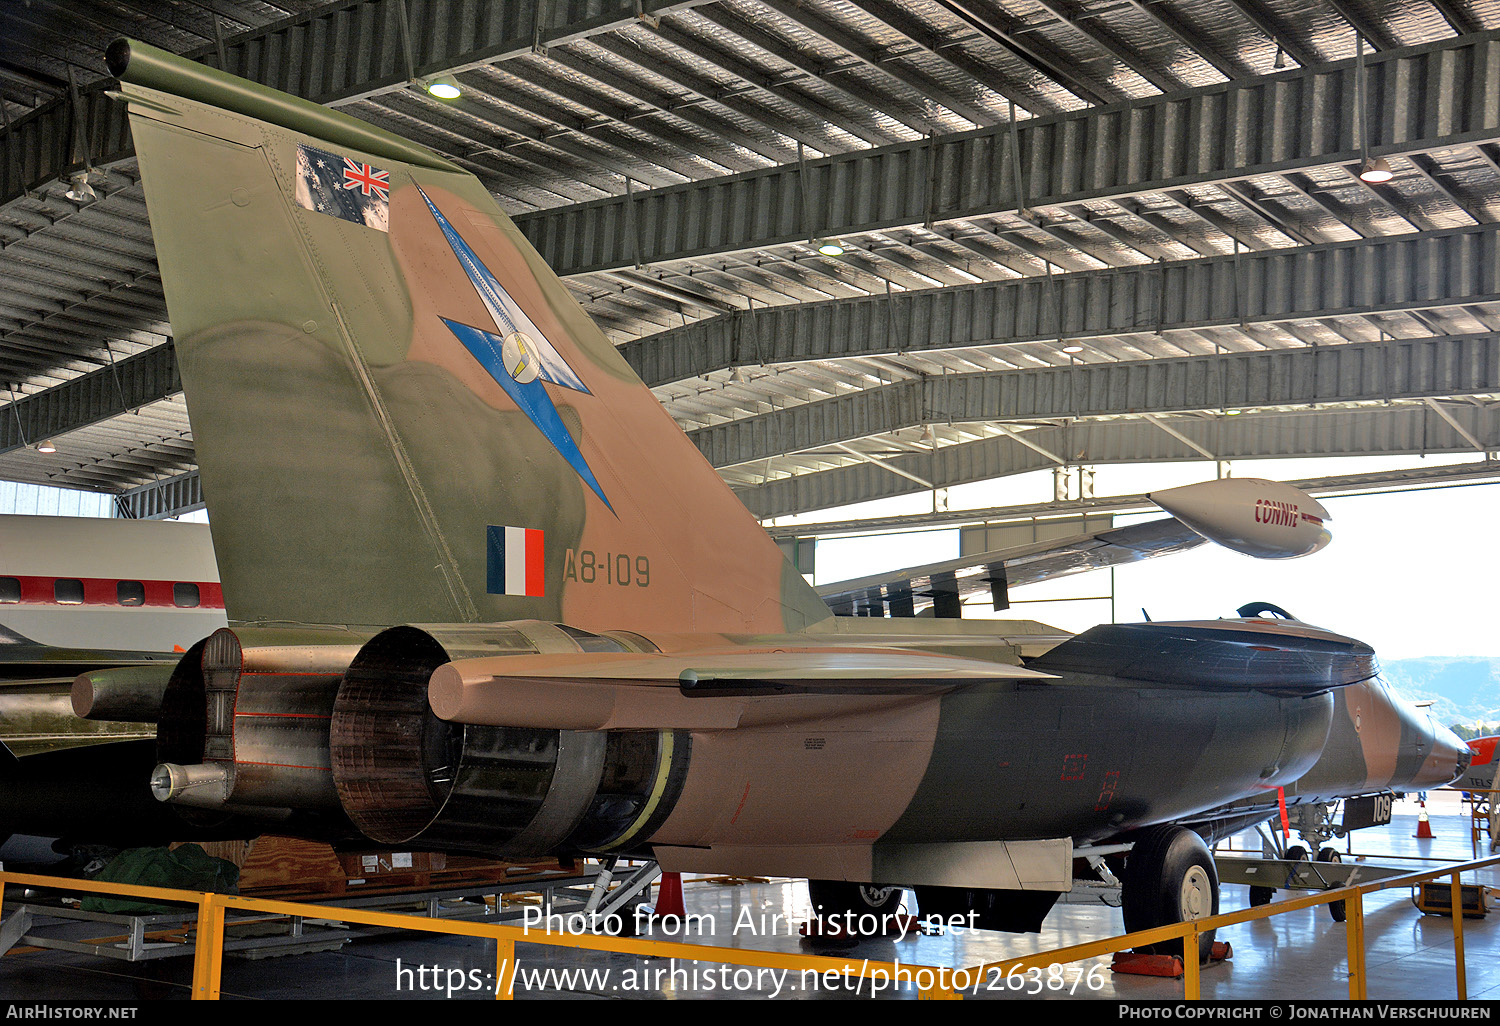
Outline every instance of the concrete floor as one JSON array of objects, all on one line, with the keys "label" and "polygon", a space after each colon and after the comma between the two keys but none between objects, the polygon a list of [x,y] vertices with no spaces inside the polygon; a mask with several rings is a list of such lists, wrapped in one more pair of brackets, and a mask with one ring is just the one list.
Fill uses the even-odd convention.
[{"label": "concrete floor", "polygon": [[[317,999],[488,999],[496,966],[493,943],[412,934],[353,942],[341,950],[249,961],[225,958],[222,992],[226,998]],[[665,959],[581,952],[537,944],[517,948],[523,979],[516,987],[517,999],[725,998],[732,997],[825,999],[855,996],[854,981]],[[1232,960],[1203,969],[1202,989],[1205,999],[1347,999],[1346,925],[1333,922],[1326,909],[1315,907],[1219,932],[1234,948]],[[1412,906],[1409,888],[1369,896],[1364,907],[1370,998],[1452,1000],[1456,993],[1451,920],[1421,914]],[[0,998],[131,1001],[141,997],[186,998],[191,974],[190,957],[135,964],[57,952],[12,955],[0,960]],[[956,930],[943,935],[867,940],[839,956],[922,965],[968,966],[1118,935],[1122,931],[1118,910],[1096,904],[1058,905],[1039,936]],[[805,886],[799,882],[730,885],[690,880],[685,890],[686,910],[714,930],[672,940],[799,953],[817,953],[786,924],[807,920],[810,911]],[[1392,825],[1353,834],[1353,852],[1374,863],[1424,868],[1471,857],[1469,819],[1453,794],[1433,794],[1429,807],[1435,840],[1417,840],[1415,805],[1399,802]],[[989,979],[968,997],[1142,1000],[1176,1000],[1183,993],[1178,980],[1112,974],[1107,957],[1062,967],[1040,988],[1035,976],[1015,981]],[[1468,995],[1471,1000],[1500,999],[1500,916],[1464,923]],[[1247,888],[1225,885],[1220,903],[1224,912],[1246,907]],[[914,986],[882,988],[879,998],[913,998]],[[1500,872],[1482,871],[1479,882],[1500,887]]]}]

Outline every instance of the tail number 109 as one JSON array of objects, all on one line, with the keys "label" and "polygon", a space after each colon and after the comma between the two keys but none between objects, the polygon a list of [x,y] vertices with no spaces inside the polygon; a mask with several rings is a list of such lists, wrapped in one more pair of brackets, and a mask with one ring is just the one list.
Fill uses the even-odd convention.
[{"label": "tail number 109", "polygon": [[576,550],[569,548],[565,552],[564,579],[585,584],[603,583],[623,586],[650,587],[650,567],[649,558],[643,555],[636,556],[620,553],[597,553],[592,550]]},{"label": "tail number 109", "polygon": [[1348,799],[1344,802],[1344,813],[1343,828],[1347,830],[1360,829],[1372,826],[1385,825],[1391,822],[1394,796],[1390,794],[1379,794]]}]

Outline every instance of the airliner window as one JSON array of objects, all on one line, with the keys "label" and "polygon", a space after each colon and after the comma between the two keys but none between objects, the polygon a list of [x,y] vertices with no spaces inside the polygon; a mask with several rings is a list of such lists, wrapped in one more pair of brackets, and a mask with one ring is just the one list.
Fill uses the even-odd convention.
[{"label": "airliner window", "polygon": [[76,579],[57,579],[54,585],[54,597],[56,602],[60,604],[82,604],[84,600],[84,588],[82,582]]},{"label": "airliner window", "polygon": [[18,603],[21,599],[21,591],[19,579],[12,577],[0,577],[0,603]]},{"label": "airliner window", "polygon": [[120,606],[143,606],[145,597],[143,584],[137,581],[117,581],[117,601]]},{"label": "airliner window", "polygon": [[198,585],[191,583],[175,583],[173,587],[173,599],[176,606],[185,608],[196,607],[200,604],[200,597]]}]

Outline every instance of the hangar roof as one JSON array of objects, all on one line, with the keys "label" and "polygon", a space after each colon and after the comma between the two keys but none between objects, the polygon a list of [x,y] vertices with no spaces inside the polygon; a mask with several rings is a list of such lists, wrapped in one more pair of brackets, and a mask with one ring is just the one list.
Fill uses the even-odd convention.
[{"label": "hangar roof", "polygon": [[[104,46],[121,34],[328,104],[427,145],[476,173],[757,515],[776,516],[1054,466],[1141,460],[1242,459],[1289,454],[1486,453],[1500,447],[1500,0],[571,0],[497,4],[473,0],[54,0],[0,7],[0,404],[0,477],[118,493],[131,515],[155,515],[198,502],[192,443],[145,207],[122,108],[105,96]],[[453,73],[464,96],[440,102],[414,83]],[[1357,176],[1366,157],[1387,159],[1395,178],[1373,186]],[[66,196],[84,174],[97,198]],[[842,255],[819,254],[822,239],[838,239]]]}]

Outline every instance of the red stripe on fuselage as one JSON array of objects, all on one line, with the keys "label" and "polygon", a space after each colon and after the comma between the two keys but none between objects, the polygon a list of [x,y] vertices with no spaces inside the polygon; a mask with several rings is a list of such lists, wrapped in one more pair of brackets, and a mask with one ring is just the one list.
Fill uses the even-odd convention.
[{"label": "red stripe on fuselage", "polygon": [[[28,575],[1,575],[11,577],[20,583],[20,605],[72,606],[105,606],[122,609],[141,608],[193,608],[224,609],[222,586],[217,582],[187,582],[175,581],[93,578],[47,577]],[[55,590],[59,580],[79,580],[83,587],[83,602],[58,602]],[[123,580],[143,585],[144,601],[139,605],[124,606],[118,600],[118,586]],[[198,606],[178,606],[174,597],[175,584],[195,584],[199,592]],[[7,604],[16,603],[0,603],[0,608]]]}]

